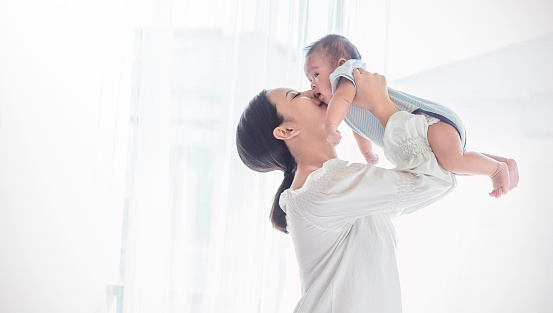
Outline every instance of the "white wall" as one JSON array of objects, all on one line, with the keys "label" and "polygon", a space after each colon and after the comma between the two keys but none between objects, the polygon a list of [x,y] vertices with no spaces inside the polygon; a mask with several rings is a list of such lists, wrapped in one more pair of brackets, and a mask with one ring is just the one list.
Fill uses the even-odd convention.
[{"label": "white wall", "polygon": [[503,47],[534,38],[553,32],[553,25],[549,13],[553,11],[553,2],[546,0],[517,1],[513,0],[450,0],[446,1],[432,0],[391,0],[388,76],[392,78],[399,78],[439,66],[471,57]]},{"label": "white wall", "polygon": [[553,293],[553,271],[550,266],[553,261],[553,246],[550,240],[553,236],[549,221],[553,220],[551,184],[552,163],[547,160],[553,152],[553,124],[548,121],[553,112],[553,64],[549,57],[553,52],[553,33],[547,36],[500,49],[496,51],[445,66],[392,83],[396,88],[424,94],[454,108],[462,118],[467,131],[467,150],[488,152],[513,158],[519,163],[520,185],[501,199],[490,198],[487,193],[492,187],[487,177],[459,177],[457,189],[450,196],[431,207],[396,220],[399,241],[399,260],[403,286],[404,306],[406,312],[483,312],[551,312],[553,308],[551,297]]},{"label": "white wall", "polygon": [[[116,262],[107,259],[118,255],[108,238],[117,236],[118,215],[111,215],[110,206],[121,200],[110,194],[112,184],[121,179],[116,160],[124,147],[117,144],[118,140],[126,144],[126,137],[116,138],[112,135],[118,110],[125,116],[124,99],[117,98],[119,90],[127,87],[123,84],[114,84],[126,62],[122,62],[123,42],[116,40],[122,31],[103,9],[103,3],[92,1],[0,1],[0,8],[0,299],[0,312],[93,312],[101,302],[105,303],[105,284],[117,281]],[[117,13],[119,2],[112,2],[112,13]]]}]

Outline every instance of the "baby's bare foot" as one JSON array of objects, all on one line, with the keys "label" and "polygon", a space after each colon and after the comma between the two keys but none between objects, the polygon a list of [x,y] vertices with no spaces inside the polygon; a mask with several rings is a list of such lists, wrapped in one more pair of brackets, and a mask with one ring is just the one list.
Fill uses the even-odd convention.
[{"label": "baby's bare foot", "polygon": [[513,159],[506,159],[505,164],[506,162],[509,171],[510,185],[509,190],[511,190],[517,187],[519,180],[519,176],[517,164],[515,160]]},{"label": "baby's bare foot", "polygon": [[490,177],[492,180],[493,187],[493,191],[488,194],[491,196],[497,198],[505,194],[510,190],[509,187],[510,184],[509,169],[506,163],[502,162],[499,162],[496,172],[492,175]]}]

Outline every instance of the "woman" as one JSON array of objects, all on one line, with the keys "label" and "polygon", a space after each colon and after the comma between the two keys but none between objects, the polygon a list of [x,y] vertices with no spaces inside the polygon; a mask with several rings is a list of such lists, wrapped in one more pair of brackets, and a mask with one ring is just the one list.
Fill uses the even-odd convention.
[{"label": "woman", "polygon": [[395,235],[391,217],[411,212],[442,197],[456,185],[454,176],[442,170],[430,149],[426,135],[428,127],[425,117],[398,111],[388,97],[385,77],[356,69],[354,76],[358,89],[354,104],[370,108],[385,129],[384,139],[386,156],[397,166],[393,169],[383,169],[370,164],[352,164],[338,159],[334,148],[326,140],[324,121],[327,107],[313,97],[311,91],[304,92],[282,89],[263,91],[252,100],[244,111],[237,129],[237,148],[242,161],[251,169],[261,172],[280,170],[284,171],[284,179],[275,196],[270,216],[274,227],[286,233],[290,232],[295,248],[302,285],[302,296],[294,312],[401,312],[401,299],[395,251]]}]

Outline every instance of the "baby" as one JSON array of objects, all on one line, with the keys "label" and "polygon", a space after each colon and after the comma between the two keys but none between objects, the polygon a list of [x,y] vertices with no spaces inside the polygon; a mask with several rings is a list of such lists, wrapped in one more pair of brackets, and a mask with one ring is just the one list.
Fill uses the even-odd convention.
[{"label": "baby", "polygon": [[[340,142],[341,135],[337,128],[342,120],[351,128],[361,151],[368,163],[377,164],[378,156],[373,152],[371,140],[382,147],[384,129],[375,116],[363,104],[355,105],[354,101],[356,89],[352,71],[357,68],[365,68],[365,64],[361,61],[361,56],[356,47],[344,36],[329,34],[306,47],[305,72],[315,96],[328,105],[325,126],[328,141],[335,146]],[[493,189],[488,195],[498,198],[517,186],[519,178],[516,162],[512,159],[476,152],[466,152],[465,147],[465,130],[459,117],[451,110],[439,104],[388,88],[389,97],[399,110],[425,115],[429,124],[428,133],[428,141],[440,165],[446,170],[459,175],[489,175],[492,181]]]}]

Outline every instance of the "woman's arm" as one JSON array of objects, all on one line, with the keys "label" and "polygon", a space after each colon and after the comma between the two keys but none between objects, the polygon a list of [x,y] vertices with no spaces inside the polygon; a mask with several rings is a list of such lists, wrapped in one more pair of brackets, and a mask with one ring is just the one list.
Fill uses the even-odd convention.
[{"label": "woman's arm", "polygon": [[384,135],[384,151],[388,159],[397,165],[394,169],[386,169],[371,165],[357,164],[346,165],[344,161],[341,166],[323,168],[323,172],[317,180],[316,187],[309,191],[311,195],[305,197],[310,200],[302,205],[306,217],[318,226],[329,229],[340,229],[349,225],[357,219],[367,215],[383,213],[395,216],[408,213],[426,206],[440,199],[451,191],[456,186],[455,175],[443,170],[439,165],[429,145],[427,138],[428,125],[424,116],[411,114],[407,112],[397,112],[389,116]]},{"label": "woman's arm", "polygon": [[306,189],[305,201],[301,206],[305,217],[318,226],[329,229],[340,229],[349,225],[357,219],[367,215],[384,213],[396,216],[424,207],[446,195],[456,186],[455,175],[443,170],[439,165],[430,147],[427,137],[428,125],[424,116],[397,110],[387,95],[385,77],[361,71],[355,76],[358,97],[368,105],[385,127],[384,138],[384,152],[387,158],[397,166],[393,169],[386,169],[371,165],[359,164],[348,164],[342,160],[323,165],[322,171],[314,177],[313,187]]}]

